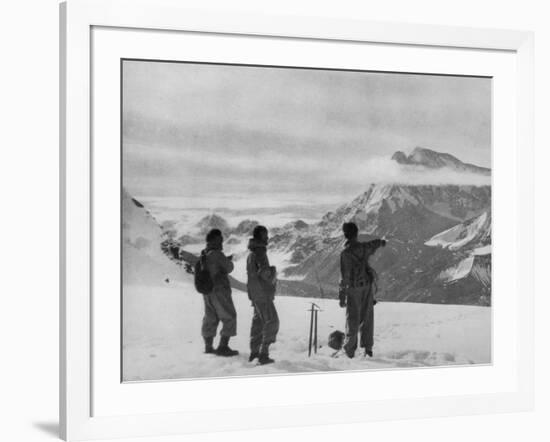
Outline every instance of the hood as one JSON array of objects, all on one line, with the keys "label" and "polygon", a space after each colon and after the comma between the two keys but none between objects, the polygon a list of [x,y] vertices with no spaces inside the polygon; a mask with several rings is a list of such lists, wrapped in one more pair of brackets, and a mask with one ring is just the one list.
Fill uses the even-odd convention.
[{"label": "hood", "polygon": [[263,242],[259,240],[254,238],[250,238],[248,244],[248,249],[252,251],[253,251],[257,249],[266,249],[267,245]]}]

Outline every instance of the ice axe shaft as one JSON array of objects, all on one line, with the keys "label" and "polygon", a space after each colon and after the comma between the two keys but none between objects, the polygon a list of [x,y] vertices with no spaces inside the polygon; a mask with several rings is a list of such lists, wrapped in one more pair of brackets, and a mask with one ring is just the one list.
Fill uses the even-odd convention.
[{"label": "ice axe shaft", "polygon": [[313,305],[311,309],[310,322],[309,339],[308,352],[308,356],[311,356],[312,348],[313,322],[313,318],[314,310]]},{"label": "ice axe shaft", "polygon": [[317,353],[318,339],[318,332],[317,334],[318,329],[317,324],[318,326],[318,310],[315,310],[314,313],[314,352]]},{"label": "ice axe shaft", "polygon": [[311,309],[307,310],[310,312],[310,325],[309,329],[308,352],[308,356],[311,356],[312,350],[313,347],[314,353],[317,353],[318,343],[318,313],[320,310],[319,306],[314,303],[311,303]]}]

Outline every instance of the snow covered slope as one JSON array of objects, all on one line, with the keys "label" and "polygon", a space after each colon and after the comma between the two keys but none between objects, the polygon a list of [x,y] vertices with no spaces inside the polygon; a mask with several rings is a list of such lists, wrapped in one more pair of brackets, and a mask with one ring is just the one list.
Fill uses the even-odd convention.
[{"label": "snow covered slope", "polygon": [[454,263],[440,273],[439,279],[448,284],[461,283],[466,281],[479,286],[479,305],[489,305],[491,298],[491,217],[490,212],[484,212],[478,217],[459,224],[452,228],[433,236],[425,245],[448,250],[456,252],[456,256],[461,259],[458,263]]},{"label": "snow covered slope", "polygon": [[158,285],[161,281],[180,278],[183,270],[168,258],[161,249],[161,245],[163,232],[158,223],[140,202],[133,198],[124,188],[122,194],[122,275],[124,284],[137,282]]},{"label": "snow covered slope", "polygon": [[486,247],[491,242],[491,216],[489,212],[484,212],[479,216],[463,223],[457,225],[432,237],[425,244],[429,246],[439,246],[453,250],[458,250],[473,244],[479,247]]},{"label": "snow covered slope", "polygon": [[[333,350],[327,347],[328,334],[337,329],[344,330],[345,311],[339,307],[336,300],[324,299],[310,299],[282,296],[275,299],[281,323],[278,342],[272,346],[272,355],[276,360],[275,364],[263,367],[248,363],[248,335],[252,312],[249,300],[244,292],[233,290],[233,296],[238,316],[238,336],[232,339],[231,346],[242,352],[238,357],[226,358],[203,354],[203,344],[200,332],[203,309],[202,297],[194,289],[190,280],[160,285],[154,288],[137,284],[126,287],[124,310],[125,318],[123,332],[123,376],[126,381],[141,380],[254,375],[276,373],[295,373],[319,371],[360,370],[388,368],[490,363],[491,309],[485,307],[436,305],[408,303],[379,303],[375,308],[375,336],[374,359],[359,357],[351,360],[344,356],[332,358]],[[324,310],[319,315],[319,338],[321,347],[316,355],[307,356],[308,313],[306,309],[312,300]]]}]

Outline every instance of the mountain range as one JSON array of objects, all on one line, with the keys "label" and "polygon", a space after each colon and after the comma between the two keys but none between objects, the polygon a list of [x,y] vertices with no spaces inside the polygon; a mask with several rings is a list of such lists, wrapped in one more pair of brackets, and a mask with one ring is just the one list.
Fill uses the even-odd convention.
[{"label": "mountain range", "polygon": [[[284,275],[292,279],[301,279],[300,293],[309,284],[311,293],[319,293],[319,287],[330,297],[336,296],[340,271],[339,256],[345,242],[341,230],[342,223],[352,221],[357,224],[361,233],[360,239],[384,238],[388,240],[386,248],[379,250],[370,261],[378,273],[378,298],[384,300],[458,304],[489,305],[491,300],[491,187],[487,185],[426,185],[370,184],[365,191],[348,203],[324,215],[318,223],[299,230],[286,227],[273,232],[270,248],[275,251],[290,254],[292,266],[285,269]],[[448,154],[417,148],[407,158],[425,167],[428,174],[430,168],[438,167],[485,175],[490,170],[467,164]],[[393,155],[394,160],[399,162],[400,152]]]},{"label": "mountain range", "polygon": [[[356,222],[360,231],[360,240],[385,238],[388,244],[371,258],[371,264],[378,274],[378,292],[376,296],[380,300],[450,304],[491,305],[491,185],[419,185],[371,183],[357,197],[327,213],[316,222],[294,221],[270,231],[269,253],[274,256],[286,256],[286,267],[280,269],[279,293],[288,295],[311,297],[336,297],[340,275],[339,258],[345,242],[341,230],[343,222]],[[186,245],[203,241],[203,234],[211,228],[221,228],[229,243],[238,247],[240,242],[246,255],[246,238],[258,221],[247,218],[232,228],[220,215],[210,214],[199,221],[195,227],[201,236],[183,235],[177,240],[167,225],[163,235],[161,226],[149,229],[155,236],[146,240],[130,240],[128,234],[124,235],[125,252],[131,257],[134,248],[154,240],[163,241],[163,250],[173,258],[178,254],[187,262],[193,262],[196,258],[192,253],[184,252]],[[428,175],[433,168],[486,176],[490,169],[464,163],[452,155],[416,147],[409,156],[397,151],[391,158],[403,167],[418,166]],[[132,211],[145,210],[140,204],[125,193],[122,206]],[[234,279],[232,285],[243,289],[242,281]],[[123,233],[129,228],[124,215]]]}]

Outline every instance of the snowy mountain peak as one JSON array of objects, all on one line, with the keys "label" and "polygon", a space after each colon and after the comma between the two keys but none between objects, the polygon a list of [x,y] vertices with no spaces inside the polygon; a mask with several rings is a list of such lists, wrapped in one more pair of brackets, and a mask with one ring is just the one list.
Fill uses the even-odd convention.
[{"label": "snowy mountain peak", "polygon": [[359,208],[365,212],[378,211],[385,202],[392,212],[408,203],[412,205],[419,205],[419,199],[413,195],[411,187],[402,185],[392,184],[371,184],[366,192],[357,197],[347,206],[351,208]]},{"label": "snowy mountain peak", "polygon": [[483,175],[490,175],[491,169],[463,162],[451,154],[439,152],[429,149],[421,147],[416,147],[408,156],[404,153],[400,151],[396,151],[392,156],[392,160],[404,165],[415,165],[433,169],[447,168],[456,171],[472,173]]}]

